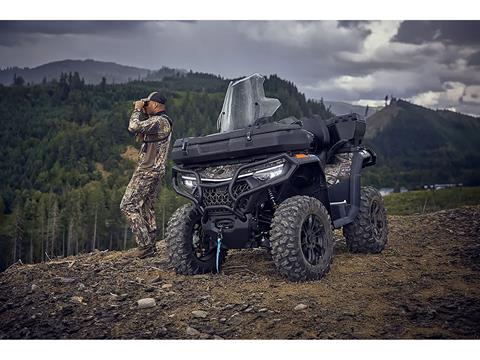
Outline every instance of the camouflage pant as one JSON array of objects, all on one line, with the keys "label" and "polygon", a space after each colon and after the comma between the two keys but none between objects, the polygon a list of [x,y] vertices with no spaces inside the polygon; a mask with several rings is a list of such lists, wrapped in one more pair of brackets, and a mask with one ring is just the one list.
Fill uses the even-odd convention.
[{"label": "camouflage pant", "polygon": [[350,176],[350,172],[351,168],[353,153],[342,153],[337,155],[336,153],[334,163],[326,165],[325,169],[325,173],[326,181],[329,186],[337,183],[341,180]]},{"label": "camouflage pant", "polygon": [[134,173],[126,189],[120,205],[120,209],[127,219],[134,235],[137,245],[143,247],[151,244],[155,244],[156,238],[156,225],[154,205],[158,192],[162,173],[137,169]]}]

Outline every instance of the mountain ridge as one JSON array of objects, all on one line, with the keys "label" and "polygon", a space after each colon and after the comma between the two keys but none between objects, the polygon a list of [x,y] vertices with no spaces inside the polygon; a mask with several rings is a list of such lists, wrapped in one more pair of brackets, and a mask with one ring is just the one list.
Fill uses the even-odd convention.
[{"label": "mountain ridge", "polygon": [[156,70],[120,64],[108,61],[101,61],[93,59],[65,59],[46,63],[30,68],[11,67],[0,70],[0,83],[7,86],[13,83],[14,76],[21,76],[27,83],[38,84],[44,81],[49,81],[60,78],[61,73],[70,73],[79,72],[87,84],[99,84],[104,76],[107,83],[123,83],[143,79],[159,81],[165,76],[173,76],[177,73],[184,74],[187,70],[179,69],[174,69],[163,66]]}]

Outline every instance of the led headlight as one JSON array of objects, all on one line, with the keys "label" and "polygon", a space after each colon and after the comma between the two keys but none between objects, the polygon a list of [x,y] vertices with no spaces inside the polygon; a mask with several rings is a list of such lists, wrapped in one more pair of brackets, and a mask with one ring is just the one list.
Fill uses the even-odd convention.
[{"label": "led headlight", "polygon": [[193,177],[182,175],[181,177],[183,185],[188,189],[190,190],[194,190],[195,189],[197,185],[196,179],[197,178]]},{"label": "led headlight", "polygon": [[282,164],[276,165],[271,167],[256,171],[252,175],[255,179],[263,181],[269,180],[276,177],[281,175],[283,173],[284,163],[280,163]]}]

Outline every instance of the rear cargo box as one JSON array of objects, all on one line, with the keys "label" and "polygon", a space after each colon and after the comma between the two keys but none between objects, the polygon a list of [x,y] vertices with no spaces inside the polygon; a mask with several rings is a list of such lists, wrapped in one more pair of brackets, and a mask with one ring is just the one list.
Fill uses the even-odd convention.
[{"label": "rear cargo box", "polygon": [[348,140],[351,144],[356,146],[360,144],[362,140],[366,130],[366,122],[360,115],[355,113],[345,115],[337,116],[326,121],[328,129],[330,136],[330,143],[333,144],[343,139]]},{"label": "rear cargo box", "polygon": [[313,135],[309,132],[302,129],[300,125],[296,124],[288,124],[271,123],[263,125],[251,127],[234,131],[214,134],[201,137],[191,137],[176,140],[173,146],[171,158],[177,164],[193,164],[232,159],[241,157],[258,155],[263,154],[272,154],[281,152],[306,150],[312,147],[313,139]]}]

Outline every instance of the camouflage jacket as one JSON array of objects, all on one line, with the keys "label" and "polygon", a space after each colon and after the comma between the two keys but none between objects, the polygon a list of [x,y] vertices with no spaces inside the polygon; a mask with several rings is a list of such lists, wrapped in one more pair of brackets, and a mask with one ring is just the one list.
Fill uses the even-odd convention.
[{"label": "camouflage jacket", "polygon": [[134,133],[142,140],[142,144],[140,150],[138,158],[138,169],[164,173],[165,171],[165,163],[167,158],[172,131],[172,124],[170,119],[164,111],[148,117],[144,120],[142,120],[145,114],[138,110],[134,110],[130,118],[128,129],[130,132]]}]

